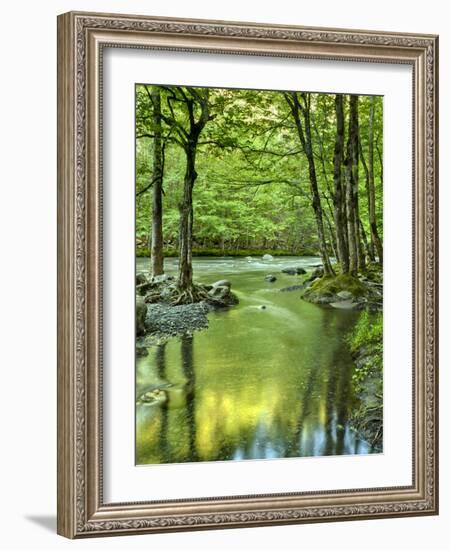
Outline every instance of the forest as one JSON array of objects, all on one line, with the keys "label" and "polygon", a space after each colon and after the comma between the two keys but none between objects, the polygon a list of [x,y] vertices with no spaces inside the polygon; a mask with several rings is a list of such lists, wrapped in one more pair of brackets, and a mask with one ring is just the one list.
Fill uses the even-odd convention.
[{"label": "forest", "polygon": [[382,262],[382,188],[383,182],[382,145],[382,98],[352,95],[195,88],[139,85],[136,90],[136,236],[137,256],[150,256],[153,275],[163,274],[164,257],[178,255],[180,260],[180,288],[192,285],[191,257],[197,255],[247,255],[269,253],[273,255],[320,255],[326,275],[335,275],[330,258],[336,259],[343,273],[355,274],[365,268],[367,262]]},{"label": "forest", "polygon": [[138,464],[379,452],[382,448],[383,177],[383,97],[300,91],[271,91],[136,84],[136,245],[137,460]]}]

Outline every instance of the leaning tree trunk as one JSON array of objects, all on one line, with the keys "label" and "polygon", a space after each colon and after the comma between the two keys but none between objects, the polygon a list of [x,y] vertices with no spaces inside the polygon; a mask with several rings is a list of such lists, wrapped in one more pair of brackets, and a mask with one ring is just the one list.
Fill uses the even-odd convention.
[{"label": "leaning tree trunk", "polygon": [[369,214],[369,221],[372,241],[376,249],[380,264],[383,264],[383,246],[378,231],[376,220],[375,195],[374,168],[374,127],[375,105],[375,99],[373,96],[371,100],[369,120],[369,137],[368,182]]},{"label": "leaning tree trunk", "polygon": [[[320,253],[324,269],[324,275],[334,275],[327,248],[325,235],[321,202],[318,185],[312,142],[310,115],[309,95],[305,93],[302,94],[303,105],[300,104],[297,93],[285,94],[286,99],[293,115],[303,151],[308,161],[310,187],[312,199],[312,205],[314,213],[319,241]],[[303,117],[303,124],[300,115],[301,110]]]},{"label": "leaning tree trunk", "polygon": [[179,248],[179,265],[178,286],[179,292],[190,294],[191,301],[194,301],[192,296],[193,284],[192,258],[193,220],[193,189],[197,174],[195,170],[195,158],[196,152],[195,147],[191,146],[186,148],[186,168],[184,182],[183,199],[179,205],[180,215]]},{"label": "leaning tree trunk", "polygon": [[334,179],[334,192],[333,196],[334,212],[334,220],[336,231],[336,238],[338,257],[343,273],[348,273],[349,269],[349,261],[348,252],[345,235],[346,231],[346,221],[344,187],[342,179],[342,168],[344,149],[344,121],[343,98],[342,94],[336,94],[335,100],[336,122],[336,134],[334,152],[334,169],[333,173]]},{"label": "leaning tree trunk", "polygon": [[152,224],[151,247],[151,272],[153,276],[164,274],[163,239],[162,216],[162,187],[163,177],[162,154],[161,117],[161,102],[160,91],[154,87],[151,93],[153,104],[153,124],[154,128],[153,151],[153,168],[152,173],[153,185],[152,208]]}]

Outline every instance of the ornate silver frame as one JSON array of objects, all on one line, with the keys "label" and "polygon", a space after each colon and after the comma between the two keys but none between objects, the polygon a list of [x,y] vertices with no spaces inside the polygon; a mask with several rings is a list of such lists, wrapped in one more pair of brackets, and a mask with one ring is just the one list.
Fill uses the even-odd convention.
[{"label": "ornate silver frame", "polygon": [[[438,40],[437,36],[281,26],[259,24],[72,12],[58,17],[58,473],[58,533],[71,538],[94,536],[171,531],[436,514],[438,510],[437,326],[438,204],[437,186]],[[104,504],[102,498],[102,360],[101,175],[101,108],[100,101],[102,48],[106,46],[205,52],[304,57],[316,59],[351,60],[410,64],[413,68],[414,175],[412,199],[414,203],[413,231],[414,235],[414,339],[412,350],[414,360],[413,481],[412,486],[349,490],[156,502]]]}]

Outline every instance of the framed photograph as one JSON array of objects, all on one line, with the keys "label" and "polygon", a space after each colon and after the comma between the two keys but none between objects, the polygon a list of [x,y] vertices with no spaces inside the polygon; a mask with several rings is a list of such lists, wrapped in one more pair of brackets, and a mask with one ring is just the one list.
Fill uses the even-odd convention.
[{"label": "framed photograph", "polygon": [[112,535],[436,514],[438,510],[437,327],[437,186],[438,40],[437,36],[71,12],[58,17],[58,533],[71,538]]}]

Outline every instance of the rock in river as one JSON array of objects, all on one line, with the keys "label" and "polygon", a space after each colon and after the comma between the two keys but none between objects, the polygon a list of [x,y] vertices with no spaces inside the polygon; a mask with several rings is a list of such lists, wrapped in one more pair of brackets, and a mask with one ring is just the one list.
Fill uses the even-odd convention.
[{"label": "rock in river", "polygon": [[214,282],[212,285],[212,287],[220,287],[224,286],[230,288],[231,286],[231,285],[230,281],[226,280],[221,280]]},{"label": "rock in river", "polygon": [[265,276],[265,281],[269,282],[271,283],[276,281],[277,279],[274,275],[270,274]]},{"label": "rock in river", "polygon": [[339,299],[344,300],[351,300],[353,297],[352,293],[348,291],[344,290],[338,292],[337,295]]},{"label": "rock in river", "polygon": [[360,309],[360,303],[356,302],[351,299],[335,302],[331,302],[330,304],[333,308],[340,309]]},{"label": "rock in river", "polygon": [[290,275],[300,275],[308,273],[306,271],[306,270],[301,267],[289,267],[282,269],[282,271],[280,272]]},{"label": "rock in river", "polygon": [[273,260],[273,256],[269,254],[264,254],[262,258],[262,260],[266,261],[270,261]]},{"label": "rock in river", "polygon": [[298,285],[294,285],[286,287],[280,289],[280,292],[289,292],[297,290],[301,290],[305,288],[305,286],[304,284],[300,284]]}]

